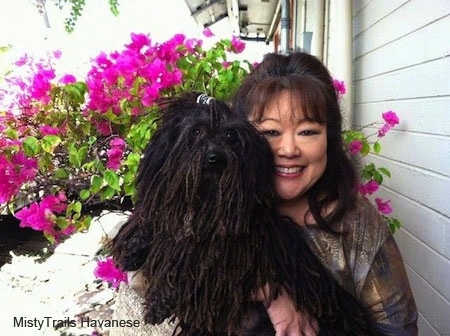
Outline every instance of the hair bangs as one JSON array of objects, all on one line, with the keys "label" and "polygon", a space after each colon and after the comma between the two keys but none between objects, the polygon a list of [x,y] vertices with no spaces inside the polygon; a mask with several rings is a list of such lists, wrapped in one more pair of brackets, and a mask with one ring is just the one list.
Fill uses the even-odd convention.
[{"label": "hair bangs", "polygon": [[327,103],[323,94],[324,88],[322,83],[313,77],[305,76],[291,76],[279,78],[269,78],[260,82],[253,87],[249,95],[250,99],[250,106],[253,106],[251,114],[255,122],[263,118],[265,110],[268,105],[279,97],[280,93],[286,90],[289,94],[294,118],[323,124],[328,122],[327,113]]}]

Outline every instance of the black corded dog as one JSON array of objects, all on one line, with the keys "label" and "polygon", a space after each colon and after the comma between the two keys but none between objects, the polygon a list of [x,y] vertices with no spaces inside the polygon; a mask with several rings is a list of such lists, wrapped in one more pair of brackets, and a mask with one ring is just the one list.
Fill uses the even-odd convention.
[{"label": "black corded dog", "polygon": [[137,181],[138,199],[132,214],[111,243],[112,254],[118,266],[125,271],[141,270],[148,283],[145,299],[144,315],[146,323],[157,324],[168,318],[178,319],[181,335],[275,335],[274,331],[263,305],[252,302],[255,292],[266,285],[271,289],[266,304],[276,297],[282,288],[294,299],[299,309],[306,310],[318,319],[321,335],[374,335],[364,311],[353,297],[340,287],[309,249],[301,234],[299,226],[287,218],[279,216],[274,207],[274,192],[273,183],[274,169],[271,149],[266,141],[249,122],[236,117],[225,104],[203,95],[191,93],[162,102],[160,126],[153,136],[140,165]]}]

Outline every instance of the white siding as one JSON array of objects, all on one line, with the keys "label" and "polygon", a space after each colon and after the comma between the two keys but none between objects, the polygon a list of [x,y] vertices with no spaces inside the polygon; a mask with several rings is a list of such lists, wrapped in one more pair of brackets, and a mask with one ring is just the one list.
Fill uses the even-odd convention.
[{"label": "white siding", "polygon": [[419,335],[427,336],[438,335],[450,335],[450,34],[450,0],[381,0],[363,1],[353,0],[353,67],[354,121],[355,126],[367,125],[375,120],[381,120],[381,113],[392,109],[400,117],[400,125],[381,140],[382,148],[381,155],[369,157],[377,164],[390,169],[393,177],[385,181],[380,196],[391,199],[395,217],[400,219],[403,226],[395,235],[403,254],[419,310]]}]

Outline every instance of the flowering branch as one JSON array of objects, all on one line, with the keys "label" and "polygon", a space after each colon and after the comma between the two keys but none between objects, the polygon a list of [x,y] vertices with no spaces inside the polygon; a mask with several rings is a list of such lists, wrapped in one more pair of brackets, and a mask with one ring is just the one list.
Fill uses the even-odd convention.
[{"label": "flowering branch", "polygon": [[[356,159],[360,161],[366,156],[371,153],[379,154],[381,150],[380,138],[384,137],[392,128],[399,124],[399,119],[396,113],[392,111],[382,113],[383,122],[374,122],[355,130],[345,130],[343,133],[343,140],[350,154]],[[364,164],[360,173],[360,178],[358,188],[358,192],[364,197],[375,194],[379,190],[379,186],[382,185],[384,177],[392,178],[389,170],[384,167],[377,167],[373,162]],[[394,232],[401,227],[401,223],[397,218],[390,216],[393,210],[390,204],[391,200],[384,200],[379,197],[375,197],[375,203],[376,207],[385,220],[391,231]],[[334,80],[335,90],[340,97],[345,93],[345,86],[343,81]],[[363,132],[367,127],[380,126],[376,133],[366,134]],[[376,141],[371,140],[376,134]]]}]

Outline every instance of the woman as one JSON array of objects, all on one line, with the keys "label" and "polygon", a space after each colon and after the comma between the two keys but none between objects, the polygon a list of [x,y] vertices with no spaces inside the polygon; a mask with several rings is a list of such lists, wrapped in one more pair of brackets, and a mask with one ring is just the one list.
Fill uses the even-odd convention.
[{"label": "woman", "polygon": [[[400,252],[385,222],[370,203],[356,194],[356,172],[345,151],[342,141],[341,114],[333,81],[326,67],[315,57],[303,52],[297,52],[289,55],[267,54],[264,59],[242,83],[233,101],[234,110],[240,115],[248,118],[266,138],[272,147],[276,167],[275,184],[279,202],[278,208],[281,213],[290,217],[301,227],[310,246],[342,286],[351,293],[369,310],[371,318],[379,331],[386,335],[417,335],[417,310]],[[289,297],[282,295],[266,309],[279,336],[314,335],[318,334],[318,323],[306,312],[299,312]],[[257,299],[264,300],[262,291]]]}]

